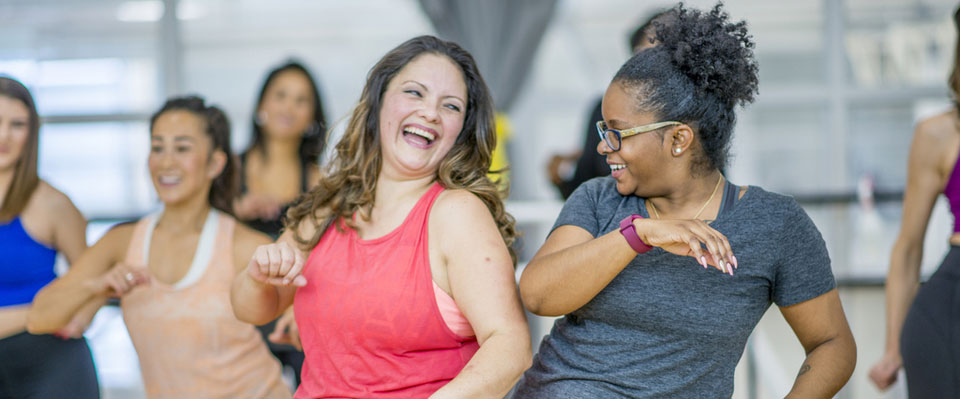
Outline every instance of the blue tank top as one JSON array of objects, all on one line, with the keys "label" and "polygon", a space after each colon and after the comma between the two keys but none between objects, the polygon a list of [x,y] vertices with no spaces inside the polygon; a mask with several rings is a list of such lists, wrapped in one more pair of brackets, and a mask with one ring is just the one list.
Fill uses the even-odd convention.
[{"label": "blue tank top", "polygon": [[39,290],[56,278],[54,269],[56,250],[38,242],[28,235],[23,227],[19,216],[6,223],[0,223],[0,307],[26,304],[32,302],[33,298]]}]

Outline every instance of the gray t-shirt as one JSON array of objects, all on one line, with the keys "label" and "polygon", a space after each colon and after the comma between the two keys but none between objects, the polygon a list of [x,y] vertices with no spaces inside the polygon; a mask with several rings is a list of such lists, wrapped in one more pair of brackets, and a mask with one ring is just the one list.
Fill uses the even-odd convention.
[{"label": "gray t-shirt", "polygon": [[[820,296],[836,287],[825,244],[815,225],[794,199],[751,186],[732,208],[710,224],[727,237],[740,265],[732,277],[712,268],[705,270],[691,257],[674,255],[657,248],[637,257],[589,303],[558,320],[541,344],[532,365],[517,385],[512,398],[730,398],[733,392],[734,372],[749,335],[770,305],[789,306]],[[580,226],[596,237],[618,229],[620,220],[633,213],[648,217],[642,197],[619,195],[613,177],[599,177],[582,184],[567,201],[553,229],[565,225]]]}]

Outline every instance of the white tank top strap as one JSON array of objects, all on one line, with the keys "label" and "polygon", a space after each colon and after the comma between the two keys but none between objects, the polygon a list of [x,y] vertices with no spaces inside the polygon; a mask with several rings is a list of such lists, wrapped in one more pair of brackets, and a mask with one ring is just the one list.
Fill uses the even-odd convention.
[{"label": "white tank top strap", "polygon": [[[171,286],[178,290],[188,287],[199,280],[206,270],[212,258],[213,253],[216,240],[220,216],[220,212],[213,208],[211,208],[204,223],[193,259],[187,273],[178,281]],[[163,211],[161,211],[148,216],[148,224],[144,235],[143,248],[143,265],[148,264],[149,258],[149,250],[153,232]]]}]

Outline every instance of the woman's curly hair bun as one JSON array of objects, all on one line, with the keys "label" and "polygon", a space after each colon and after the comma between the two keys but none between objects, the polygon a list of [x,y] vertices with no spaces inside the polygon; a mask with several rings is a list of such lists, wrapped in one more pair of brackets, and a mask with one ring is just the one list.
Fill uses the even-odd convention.
[{"label": "woman's curly hair bun", "polygon": [[685,8],[682,2],[675,7],[677,19],[668,24],[657,24],[656,30],[657,40],[669,54],[672,63],[702,91],[714,95],[724,103],[730,105],[744,105],[754,100],[754,95],[758,93],[758,67],[753,55],[754,43],[747,30],[746,21],[731,23],[722,3],[718,3],[708,12]]}]

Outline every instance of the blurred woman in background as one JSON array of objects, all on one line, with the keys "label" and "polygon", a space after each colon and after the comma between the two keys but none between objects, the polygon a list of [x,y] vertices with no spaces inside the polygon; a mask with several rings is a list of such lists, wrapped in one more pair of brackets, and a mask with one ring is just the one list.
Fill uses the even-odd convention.
[{"label": "blurred woman in background", "polygon": [[59,336],[33,335],[26,332],[27,318],[33,300],[38,291],[56,278],[54,267],[57,252],[61,252],[72,265],[86,248],[86,221],[68,197],[37,176],[39,120],[35,104],[27,88],[17,81],[7,77],[0,77],[0,360],[0,397],[31,398],[73,397],[80,398],[99,398],[99,388],[90,349],[82,335],[99,306],[88,306],[80,310],[60,328],[48,332]]},{"label": "blurred woman in background", "polygon": [[258,248],[246,271],[234,281],[232,299],[238,319],[264,324],[293,304],[306,357],[297,398],[345,397],[382,398],[502,398],[530,362],[530,337],[516,290],[510,245],[516,236],[513,219],[505,212],[500,191],[487,176],[495,141],[492,99],[471,55],[457,45],[426,35],[409,40],[389,52],[373,67],[345,132],[319,184],[289,211],[288,228],[276,243]]},{"label": "blurred woman in background", "polygon": [[[237,217],[251,227],[276,239],[283,228],[282,218],[291,202],[316,183],[319,177],[319,160],[325,144],[326,128],[323,104],[316,83],[307,68],[296,61],[290,61],[270,71],[260,91],[252,124],[253,139],[249,147],[241,156],[241,196],[236,202]],[[292,310],[288,310],[280,319],[258,327],[264,335],[270,334],[268,344],[272,353],[285,365],[290,366],[295,376],[295,384],[299,385],[303,358]]]},{"label": "blurred woman in background", "polygon": [[[909,398],[960,398],[960,313],[960,161],[960,102],[960,40],[958,40],[953,67],[948,83],[956,105],[948,111],[922,121],[916,125],[910,150],[906,188],[904,195],[901,227],[890,257],[890,267],[886,281],[886,342],[884,356],[870,371],[869,376],[879,389],[886,390],[896,379],[901,365],[906,373]],[[923,286],[919,284],[925,234],[934,205],[941,192],[946,196],[954,217],[954,230],[949,238],[950,249],[937,270]],[[960,7],[954,13],[954,25],[960,33]]]},{"label": "blurred woman in background", "polygon": [[146,392],[149,398],[290,398],[290,393],[281,380],[279,363],[270,355],[256,328],[234,318],[229,297],[230,284],[237,272],[243,269],[254,248],[270,241],[269,237],[237,223],[231,215],[237,186],[237,166],[230,152],[230,128],[225,114],[196,96],[170,99],[150,120],[151,145],[148,164],[153,184],[165,209],[132,223],[115,226],[82,255],[71,271],[40,292],[29,315],[28,327],[31,332],[42,333],[58,330],[82,307],[91,303],[101,304],[110,296],[119,297],[126,326],[138,355]]},{"label": "blurred woman in background", "polygon": [[278,237],[283,225],[281,218],[287,205],[317,182],[319,175],[319,159],[324,149],[326,126],[323,104],[314,80],[308,70],[300,63],[292,61],[270,71],[260,91],[252,125],[253,138],[251,144],[241,156],[241,195],[236,204],[237,217],[252,227],[274,238]]}]

